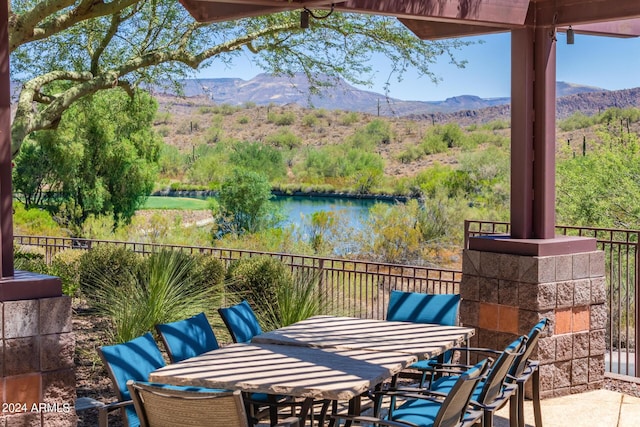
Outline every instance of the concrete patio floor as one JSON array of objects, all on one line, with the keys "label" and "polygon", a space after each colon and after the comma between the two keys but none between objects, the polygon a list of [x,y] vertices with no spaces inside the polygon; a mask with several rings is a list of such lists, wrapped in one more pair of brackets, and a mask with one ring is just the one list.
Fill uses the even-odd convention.
[{"label": "concrete patio floor", "polygon": [[[542,400],[542,415],[543,427],[640,427],[640,398],[633,397],[628,395],[603,389],[594,391]],[[507,405],[495,414],[494,427],[509,427],[509,407]],[[525,400],[525,421],[526,427],[535,427],[532,403],[530,400]],[[268,423],[259,423],[258,427],[268,427]],[[364,413],[370,416],[370,408]],[[343,406],[342,410],[347,410]]]},{"label": "concrete patio floor", "polygon": [[[542,419],[544,427],[636,427],[640,425],[640,399],[627,395],[607,390],[598,390],[589,392],[542,400]],[[505,427],[509,425],[508,406],[497,412],[495,419],[495,427]],[[527,427],[534,426],[534,419],[532,401],[525,401],[525,422]]]}]

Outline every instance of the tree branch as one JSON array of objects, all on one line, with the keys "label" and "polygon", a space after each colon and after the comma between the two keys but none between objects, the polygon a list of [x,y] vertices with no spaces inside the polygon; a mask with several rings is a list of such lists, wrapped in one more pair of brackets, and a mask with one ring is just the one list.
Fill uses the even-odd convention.
[{"label": "tree branch", "polygon": [[37,40],[41,40],[63,31],[83,21],[98,17],[110,15],[119,12],[128,7],[139,2],[141,0],[115,0],[106,4],[100,0],[84,0],[76,7],[66,13],[60,14],[41,23],[41,21],[74,4],[73,0],[44,0],[29,11],[15,17],[15,19],[11,19],[9,25],[9,45],[11,53],[21,45]]}]

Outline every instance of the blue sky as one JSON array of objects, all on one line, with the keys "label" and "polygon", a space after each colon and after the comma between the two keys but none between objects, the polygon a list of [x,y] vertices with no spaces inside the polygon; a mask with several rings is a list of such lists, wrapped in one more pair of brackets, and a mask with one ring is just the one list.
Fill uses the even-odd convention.
[{"label": "blue sky", "polygon": [[[391,97],[407,100],[434,101],[454,96],[469,94],[486,98],[510,96],[510,35],[506,33],[472,38],[468,40],[483,40],[484,44],[475,44],[457,52],[456,58],[468,60],[468,65],[462,70],[448,63],[448,58],[444,58],[431,68],[442,80],[437,85],[426,78],[418,78],[416,73],[408,72],[400,84],[393,78],[390,90]],[[575,45],[566,45],[564,33],[559,33],[557,48],[557,80],[613,90],[640,87],[640,38],[628,39],[590,36],[575,34]],[[250,64],[246,58],[241,58],[231,68],[218,65],[201,71],[198,76],[203,78],[238,77],[247,80],[262,72],[259,68]],[[374,86],[362,88],[383,93],[383,86],[387,78],[389,67],[386,58],[375,58],[373,64],[376,71]]]}]

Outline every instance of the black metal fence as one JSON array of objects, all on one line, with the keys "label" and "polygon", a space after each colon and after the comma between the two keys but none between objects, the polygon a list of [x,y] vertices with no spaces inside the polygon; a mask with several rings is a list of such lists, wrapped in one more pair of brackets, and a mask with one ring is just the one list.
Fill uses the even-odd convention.
[{"label": "black metal fence", "polygon": [[356,260],[351,260],[279,253],[267,253],[247,250],[131,242],[16,235],[14,239],[17,246],[36,246],[44,249],[46,262],[50,263],[54,254],[67,249],[88,250],[98,245],[109,244],[124,247],[134,252],[146,255],[165,249],[179,250],[188,253],[210,254],[222,260],[227,264],[239,258],[266,255],[279,259],[295,273],[313,273],[319,276],[320,292],[326,300],[324,305],[329,312],[344,315],[381,319],[385,318],[389,291],[394,288],[408,291],[438,293],[458,293],[462,273],[456,270],[438,269],[419,266],[399,265]]}]

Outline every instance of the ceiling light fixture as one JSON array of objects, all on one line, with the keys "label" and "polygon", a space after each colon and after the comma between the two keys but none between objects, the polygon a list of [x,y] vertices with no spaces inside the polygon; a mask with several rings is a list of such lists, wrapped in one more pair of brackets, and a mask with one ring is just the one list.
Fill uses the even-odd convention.
[{"label": "ceiling light fixture", "polygon": [[574,31],[571,26],[570,26],[568,30],[566,32],[566,41],[568,45],[573,45],[575,42],[575,38]]}]

